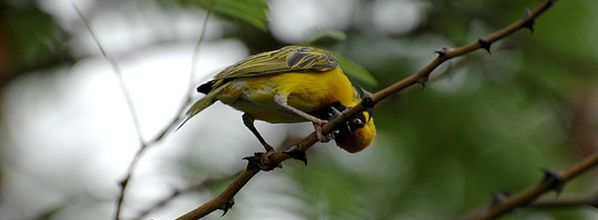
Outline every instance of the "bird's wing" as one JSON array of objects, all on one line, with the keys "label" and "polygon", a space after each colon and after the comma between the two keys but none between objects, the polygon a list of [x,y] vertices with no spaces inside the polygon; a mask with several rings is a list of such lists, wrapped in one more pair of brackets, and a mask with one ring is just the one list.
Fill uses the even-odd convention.
[{"label": "bird's wing", "polygon": [[309,71],[320,72],[335,69],[338,65],[333,53],[321,49],[304,46],[288,46],[277,50],[261,53],[251,56],[246,59],[226,68],[215,76],[215,80],[235,78],[258,76],[288,72],[302,72]]},{"label": "bird's wing", "polygon": [[230,82],[224,84],[224,85],[217,88],[212,92],[209,93],[205,96],[198,100],[186,111],[185,116],[185,117],[176,129],[177,130],[181,127],[189,120],[194,116],[202,111],[206,108],[213,104],[216,100],[216,95],[222,91]]}]

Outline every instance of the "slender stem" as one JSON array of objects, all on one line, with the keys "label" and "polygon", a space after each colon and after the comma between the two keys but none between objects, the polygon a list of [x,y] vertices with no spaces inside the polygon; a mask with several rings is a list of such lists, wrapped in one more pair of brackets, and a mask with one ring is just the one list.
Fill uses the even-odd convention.
[{"label": "slender stem", "polygon": [[[527,14],[525,18],[510,25],[500,30],[460,47],[452,49],[448,49],[444,48],[436,53],[440,54],[427,65],[423,67],[420,71],[397,82],[372,95],[372,101],[376,103],[415,84],[425,84],[429,77],[432,71],[445,61],[463,55],[487,45],[485,49],[489,50],[490,44],[505,37],[522,28],[530,28],[536,18],[553,5],[554,0],[546,0],[543,4]],[[260,171],[256,169],[252,169],[243,172],[232,181],[226,189],[214,198],[193,210],[177,218],[179,220],[194,220],[203,217],[220,208],[225,204],[233,199],[237,192]],[[348,120],[354,115],[365,110],[366,106],[362,103],[344,112],[336,118],[328,122],[322,129],[323,134],[331,133],[333,128]],[[312,133],[297,144],[297,149],[304,151],[308,149],[317,142],[315,137],[315,133]],[[289,158],[288,154],[280,152],[276,152],[269,157],[270,166],[274,166]]]},{"label": "slender stem", "polygon": [[[212,7],[215,0],[211,0],[208,5],[206,15],[205,15],[200,33],[193,50],[191,62],[191,70],[189,76],[189,82],[187,91],[192,91],[194,86],[195,73],[197,68],[197,61],[199,60],[200,50],[201,43],[204,41],[209,18],[211,15]],[[192,100],[192,93],[189,93],[184,99],[178,110],[176,115],[172,119],[154,138],[148,141],[148,144],[151,145],[160,141],[165,137],[167,133],[177,127],[180,120],[180,117],[187,107],[188,107]]]},{"label": "slender stem", "polygon": [[120,182],[121,189],[120,193],[118,197],[115,211],[114,215],[114,219],[119,220],[126,187],[128,182],[131,177],[132,170],[134,170],[138,161],[147,145],[144,141],[142,136],[140,124],[136,112],[135,108],[132,102],[132,99],[124,81],[121,70],[118,64],[114,58],[109,55],[100,42],[95,32],[90,23],[77,6],[73,3],[74,8],[86,26],[97,46],[101,52],[103,56],[109,63],[118,79],[119,85],[127,104],[128,108],[130,114],[134,125],[138,140],[141,146],[139,150],[135,155],[128,169],[127,174],[124,180]]},{"label": "slender stem", "polygon": [[[90,23],[75,4],[72,5],[83,21],[105,59],[109,62],[118,79],[120,87],[127,104],[133,123],[135,127],[140,146],[130,163],[128,167],[124,178],[119,183],[120,187],[120,191],[116,201],[116,205],[114,215],[114,220],[119,220],[120,218],[127,189],[139,161],[149,147],[161,141],[169,131],[176,127],[179,117],[192,100],[191,94],[188,94],[181,105],[175,116],[155,137],[148,141],[144,141],[141,132],[141,128],[131,96],[124,81],[120,67],[114,58],[109,55],[100,42],[95,32]],[[199,58],[200,46],[204,39],[208,20],[211,14],[211,9],[213,5],[213,0],[209,3],[200,33],[200,35],[193,50],[191,70],[189,84],[187,91],[192,90],[194,76],[196,69],[196,60]]]},{"label": "slender stem", "polygon": [[125,99],[131,118],[135,128],[136,133],[139,143],[144,144],[139,120],[137,116],[136,110],[131,97],[130,92],[126,85],[124,81],[122,72],[120,67],[114,58],[110,56],[100,42],[96,34],[89,21],[83,14],[79,8],[73,3],[73,6],[78,15],[84,23],[89,32],[97,46],[101,52],[103,56],[110,64],[118,80],[119,86],[122,93]]},{"label": "slender stem", "polygon": [[180,195],[190,192],[204,190],[208,188],[226,181],[230,180],[239,174],[238,172],[233,174],[229,175],[211,178],[206,179],[196,184],[186,188],[182,189],[172,190],[171,194],[157,201],[152,205],[140,212],[137,217],[131,218],[134,220],[151,219],[147,217],[151,212],[163,207],[171,201]]}]

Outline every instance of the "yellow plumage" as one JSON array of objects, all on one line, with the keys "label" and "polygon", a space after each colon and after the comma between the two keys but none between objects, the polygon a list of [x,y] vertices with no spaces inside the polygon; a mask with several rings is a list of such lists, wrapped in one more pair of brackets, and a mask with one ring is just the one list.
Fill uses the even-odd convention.
[{"label": "yellow plumage", "polygon": [[[217,100],[245,113],[243,118],[246,124],[268,150],[270,149],[253,126],[253,119],[266,121],[272,123],[294,123],[308,121],[312,121],[318,126],[325,121],[315,116],[325,111],[333,105],[339,105],[343,107],[353,107],[359,102],[359,98],[350,82],[338,65],[332,53],[317,48],[300,46],[288,46],[278,50],[257,54],[227,68],[215,76],[214,80],[208,82],[198,87],[198,91],[206,93],[204,97],[193,104],[187,112],[185,122]],[[372,118],[367,115],[369,120],[360,128],[351,131],[353,135],[343,135],[343,140],[337,140],[337,144],[350,152],[355,152],[367,147],[375,136],[375,129]]]},{"label": "yellow plumage", "polygon": [[307,121],[307,120],[287,110],[280,106],[274,101],[274,97],[279,94],[287,97],[287,103],[292,106],[302,111],[307,113],[319,110],[323,106],[328,106],[335,102],[339,102],[345,106],[352,105],[355,103],[352,96],[347,96],[342,94],[353,94],[353,89],[348,82],[348,80],[337,66],[335,69],[315,74],[311,72],[294,72],[244,78],[231,81],[215,98],[222,102],[250,115],[256,119],[274,123],[293,123]]}]

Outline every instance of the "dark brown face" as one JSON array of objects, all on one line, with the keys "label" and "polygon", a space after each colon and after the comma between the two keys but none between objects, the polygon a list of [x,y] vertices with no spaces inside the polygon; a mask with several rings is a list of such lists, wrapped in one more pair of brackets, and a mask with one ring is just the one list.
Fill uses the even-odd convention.
[{"label": "dark brown face", "polygon": [[355,153],[360,151],[364,149],[370,145],[374,139],[376,135],[376,131],[373,118],[369,116],[371,112],[365,111],[355,116],[355,117],[350,120],[342,127],[336,131],[335,136],[335,141],[339,147],[345,150],[350,153]]},{"label": "dark brown face", "polygon": [[[333,132],[335,141],[339,147],[351,153],[355,153],[364,149],[372,143],[376,135],[376,131],[371,112],[367,111],[364,111],[356,115],[349,120],[336,127],[336,128]],[[339,103],[335,103],[318,111],[312,112],[310,114],[321,119],[330,120],[339,116],[342,112],[346,111],[348,107],[343,106]]]},{"label": "dark brown face", "polygon": [[[361,128],[365,126],[368,119],[364,114],[359,114],[339,126],[334,130],[335,139],[342,139],[349,136],[357,129]],[[335,118],[348,108],[337,102],[318,111],[310,113],[314,116],[326,120],[330,120]]]},{"label": "dark brown face", "polygon": [[360,128],[362,128],[366,125],[367,119],[363,113],[357,115],[351,119],[347,121],[337,128],[339,129],[334,131],[335,138],[342,139],[352,135],[354,131]]}]

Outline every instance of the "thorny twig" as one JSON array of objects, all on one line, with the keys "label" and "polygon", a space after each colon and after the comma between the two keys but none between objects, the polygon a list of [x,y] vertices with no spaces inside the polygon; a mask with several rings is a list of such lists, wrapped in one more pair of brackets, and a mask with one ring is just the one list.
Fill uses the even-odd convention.
[{"label": "thorny twig", "polygon": [[502,215],[507,213],[516,208],[530,205],[533,201],[546,192],[553,190],[559,193],[562,189],[565,183],[585,172],[598,165],[598,153],[594,153],[583,160],[562,171],[558,172],[550,170],[545,170],[545,175],[542,181],[535,185],[533,185],[513,195],[502,196],[500,199],[496,199],[491,205],[480,212],[471,215],[465,218],[467,219],[494,219]]},{"label": "thorny twig", "polygon": [[[526,16],[522,19],[507,26],[507,27],[462,46],[454,49],[444,48],[436,51],[438,56],[418,72],[402,80],[395,83],[376,93],[370,99],[365,99],[358,105],[346,111],[333,120],[327,123],[322,129],[322,134],[328,134],[338,125],[348,120],[354,115],[365,110],[366,108],[370,108],[378,102],[408,87],[418,84],[424,86],[433,70],[446,61],[466,54],[472,51],[482,48],[489,52],[493,43],[523,28],[529,29],[533,31],[534,20],[554,4],[554,0],[547,0],[533,11],[527,11]],[[258,169],[249,169],[239,174],[228,186],[222,193],[198,207],[177,218],[180,220],[195,220],[207,215],[218,209],[227,209],[233,198],[260,170]],[[295,145],[297,149],[303,151],[308,149],[317,142],[314,132]],[[275,152],[269,158],[270,166],[273,167],[285,160],[289,159],[289,155],[282,152]]]},{"label": "thorny twig", "polygon": [[229,180],[239,174],[234,172],[234,174],[206,179],[200,182],[185,188],[181,189],[177,189],[173,190],[170,194],[155,202],[147,208],[143,210],[133,219],[136,220],[148,219],[147,216],[152,212],[163,207],[178,196],[183,195],[187,193],[197,191],[204,190],[213,186],[224,182]]}]

